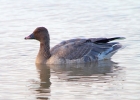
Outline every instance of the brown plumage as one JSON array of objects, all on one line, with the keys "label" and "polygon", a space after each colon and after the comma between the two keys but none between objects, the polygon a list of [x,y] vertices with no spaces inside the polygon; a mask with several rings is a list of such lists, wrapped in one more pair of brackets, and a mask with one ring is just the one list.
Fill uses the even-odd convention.
[{"label": "brown plumage", "polygon": [[27,37],[24,38],[27,39],[35,39],[39,41],[40,41],[40,49],[36,59],[36,63],[50,64],[54,64],[71,63],[85,63],[94,61],[99,60],[106,59],[110,59],[110,58],[118,49],[122,47],[118,42],[107,43],[109,42],[116,39],[123,39],[122,37],[108,38],[98,38],[80,39],[73,39],[64,41],[55,46],[50,50],[50,39],[48,31],[45,27],[39,27],[35,29],[32,34]]}]

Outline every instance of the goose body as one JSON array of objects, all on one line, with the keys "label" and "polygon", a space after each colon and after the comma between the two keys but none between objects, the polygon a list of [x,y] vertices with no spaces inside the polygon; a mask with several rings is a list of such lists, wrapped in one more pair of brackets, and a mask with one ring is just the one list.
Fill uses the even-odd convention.
[{"label": "goose body", "polygon": [[40,41],[40,49],[37,56],[36,61],[36,63],[47,64],[60,64],[77,63],[85,63],[92,62],[105,59],[110,59],[114,53],[116,53],[122,46],[120,43],[116,42],[110,42],[110,41],[118,39],[123,39],[123,37],[105,38],[98,38],[80,39],[73,39],[64,41],[58,44],[51,49],[50,48],[50,40],[48,30],[44,27],[37,27],[32,34],[27,37],[24,38],[27,39],[35,39],[39,41]]}]

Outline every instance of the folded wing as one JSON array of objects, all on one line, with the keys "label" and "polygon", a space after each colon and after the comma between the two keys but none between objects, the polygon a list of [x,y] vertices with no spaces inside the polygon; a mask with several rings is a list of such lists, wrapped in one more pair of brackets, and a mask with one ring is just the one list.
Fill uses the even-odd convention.
[{"label": "folded wing", "polygon": [[71,60],[80,59],[84,59],[86,63],[87,62],[95,60],[99,60],[107,58],[110,58],[120,47],[121,49],[121,45],[120,44],[116,42],[112,43],[103,43],[99,42],[97,43],[96,41],[106,40],[106,38],[92,38],[90,39],[75,39],[69,40],[62,42],[54,47],[54,48],[51,49],[51,54],[54,55],[58,56],[59,58],[63,58]]}]

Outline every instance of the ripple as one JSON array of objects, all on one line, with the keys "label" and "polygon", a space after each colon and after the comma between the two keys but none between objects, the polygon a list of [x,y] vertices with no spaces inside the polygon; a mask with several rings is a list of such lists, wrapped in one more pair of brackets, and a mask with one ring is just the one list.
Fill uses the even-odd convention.
[{"label": "ripple", "polygon": [[[139,25],[140,27],[139,18],[140,15],[139,10],[139,0],[131,2],[130,0],[120,1],[91,1],[79,0],[75,1],[65,0],[55,1],[57,0],[40,2],[36,0],[28,0],[14,1],[17,3],[13,3],[13,1],[7,0],[8,1],[2,0],[0,2],[1,6],[0,7],[0,27],[1,25],[0,32],[0,50],[1,48],[0,55],[0,88],[0,100],[46,100],[50,99],[55,100],[59,99],[64,100],[68,99],[75,100],[88,100],[92,99],[107,100],[114,98],[117,100],[138,100],[140,99],[139,95],[140,91],[139,82],[140,76],[139,72],[140,68],[139,58],[140,53],[139,42]],[[127,38],[120,42],[127,46],[123,50],[118,52],[117,54],[113,56],[111,61],[105,61],[96,63],[79,65],[64,65],[58,66],[35,65],[34,62],[38,51],[39,45],[38,41],[24,41],[24,37],[30,34],[37,26],[44,26],[48,28],[50,34],[51,40],[51,47],[64,40],[75,38],[103,37],[123,36]]]}]

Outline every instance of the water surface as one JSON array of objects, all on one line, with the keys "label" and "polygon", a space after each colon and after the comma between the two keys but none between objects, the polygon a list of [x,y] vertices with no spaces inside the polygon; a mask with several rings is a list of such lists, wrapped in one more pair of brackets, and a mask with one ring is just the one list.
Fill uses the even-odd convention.
[{"label": "water surface", "polygon": [[[0,66],[0,100],[67,100],[94,100],[92,99],[101,100],[139,100],[140,98],[139,93],[140,95],[140,66],[140,38],[140,27],[140,0],[118,0],[114,1],[100,0],[84,1],[86,0],[77,0],[73,1],[69,0],[59,0],[59,2],[56,0],[45,0],[41,1],[37,0],[1,0],[0,3],[1,4],[0,9],[0,42]],[[32,33],[34,29],[39,26],[44,26],[48,28],[50,34],[51,42],[51,47],[64,40],[75,38],[107,37],[122,36],[127,38],[119,42],[126,46],[126,47],[113,56],[111,61],[103,61],[90,64],[59,66],[55,66],[37,65],[34,63],[38,50],[39,46],[39,42],[34,40],[29,41],[25,41],[24,37]]]}]

